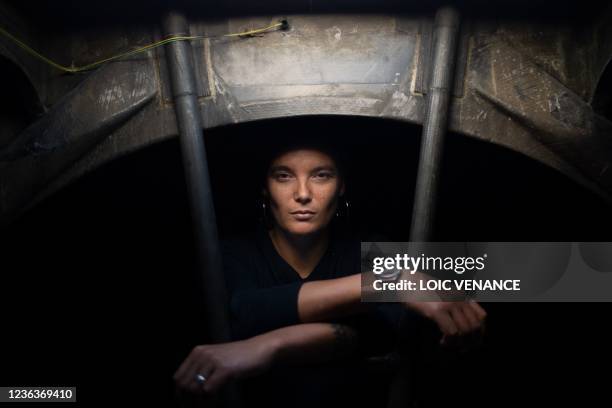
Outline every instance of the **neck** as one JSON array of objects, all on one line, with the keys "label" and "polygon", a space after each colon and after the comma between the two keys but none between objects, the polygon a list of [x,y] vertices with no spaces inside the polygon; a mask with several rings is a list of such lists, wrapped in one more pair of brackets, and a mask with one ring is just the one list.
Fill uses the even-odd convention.
[{"label": "neck", "polygon": [[329,244],[329,229],[327,228],[319,232],[302,236],[297,236],[289,234],[284,231],[276,225],[269,233],[271,239],[277,251],[282,258],[297,271],[302,278],[309,276],[316,266],[325,252]]}]

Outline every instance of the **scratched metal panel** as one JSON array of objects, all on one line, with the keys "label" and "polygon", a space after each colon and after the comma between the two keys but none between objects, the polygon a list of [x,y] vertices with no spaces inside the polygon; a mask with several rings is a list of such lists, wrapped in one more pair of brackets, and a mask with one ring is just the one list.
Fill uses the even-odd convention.
[{"label": "scratched metal panel", "polygon": [[[252,38],[241,41],[226,39],[212,41],[212,64],[217,75],[239,104],[251,104],[262,101],[312,96],[340,97],[362,92],[366,98],[379,99],[389,90],[389,85],[397,87],[411,75],[415,46],[415,35],[395,30],[395,18],[386,16],[374,16],[357,19],[346,16],[301,16],[289,18],[291,29],[287,32],[270,33],[264,38]],[[299,112],[309,111],[303,102]]]},{"label": "scratched metal panel", "polygon": [[[291,29],[250,37],[216,38],[195,53],[198,77],[207,79],[198,84],[204,126],[208,128],[258,119],[314,114],[359,115],[422,123],[425,98],[418,91],[430,66],[419,50],[419,19],[406,16],[374,15],[312,15],[287,16]],[[582,36],[577,35],[572,27],[556,28],[525,22],[474,21],[463,52],[459,52],[459,69],[465,71],[465,80],[455,84],[462,87],[462,98],[453,98],[449,120],[451,130],[518,151],[560,171],[596,192],[612,196],[612,121],[595,113],[589,104],[601,73],[610,59],[610,36],[601,27],[612,20],[611,12],[599,22],[582,28]],[[19,138],[19,142],[1,152],[9,162],[0,165],[6,183],[0,202],[0,221],[7,216],[1,210],[21,208],[44,186],[46,195],[102,163],[120,155],[176,135],[177,131],[166,75],[139,63],[160,53],[150,53],[143,57],[108,65],[84,78],[77,93],[68,95]],[[218,35],[268,25],[282,16],[260,16],[194,21],[191,26],[192,33]],[[72,42],[85,45],[66,49],[86,51],[69,56],[76,61],[89,61],[98,48],[87,46],[87,39],[75,34]],[[122,27],[106,39],[109,45],[125,38],[142,38],[130,27]],[[50,88],[69,89],[72,76],[55,75],[47,79]],[[75,108],[69,101],[83,98],[94,100]],[[52,40],[53,49],[67,43],[62,36]],[[129,103],[144,88],[148,97]],[[76,151],[66,144],[66,138],[84,148]],[[158,91],[158,103],[149,103]]]}]

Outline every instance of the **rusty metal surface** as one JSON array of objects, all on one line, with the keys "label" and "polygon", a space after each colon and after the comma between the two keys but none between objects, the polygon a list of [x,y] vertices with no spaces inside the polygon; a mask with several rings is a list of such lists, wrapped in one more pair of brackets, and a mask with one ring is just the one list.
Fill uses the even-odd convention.
[{"label": "rusty metal surface", "polygon": [[94,146],[98,144],[136,114],[151,101],[156,93],[153,71],[150,61],[128,62],[110,65],[92,74],[79,86],[68,94],[38,121],[26,129],[15,141],[0,152],[0,212],[7,215],[18,213],[21,208],[34,198],[40,190]]},{"label": "rusty metal surface", "polygon": [[[233,123],[301,115],[360,115],[423,124],[422,70],[429,65],[424,62],[429,18],[418,15],[370,14],[313,14],[305,15],[234,17],[191,21],[192,34],[223,34],[263,26],[286,16],[291,29],[248,38],[213,38],[197,44],[194,55],[199,77],[198,94],[205,127],[210,128]],[[540,24],[536,22],[471,19],[464,41],[463,62],[451,108],[450,126],[453,131],[510,148],[556,169],[603,196],[612,197],[612,123],[594,112],[590,105],[601,75],[612,55],[611,11],[596,13],[589,24]],[[44,73],[44,99],[51,110],[23,133],[9,148],[0,152],[0,219],[6,221],[26,207],[108,160],[177,135],[163,52],[159,49],[131,60],[107,65],[83,79]],[[132,33],[124,26],[102,31],[104,46],[65,47],[76,61],[90,61],[131,38],[137,43],[159,37],[158,27],[136,27]],[[70,139],[70,143],[50,144],[51,131]],[[80,44],[84,38],[75,31],[69,43]],[[48,38],[47,50],[57,49],[57,38]],[[41,154],[40,148],[54,146],[52,153]],[[1,38],[0,50],[11,48]],[[108,94],[113,103],[101,103]],[[38,62],[28,61],[25,71]],[[20,55],[17,65],[28,59]]]}]

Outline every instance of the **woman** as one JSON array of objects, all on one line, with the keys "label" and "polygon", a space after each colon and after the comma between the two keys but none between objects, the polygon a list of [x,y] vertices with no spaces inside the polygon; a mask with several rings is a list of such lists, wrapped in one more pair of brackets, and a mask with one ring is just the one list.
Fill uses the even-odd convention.
[{"label": "woman", "polygon": [[[387,351],[393,342],[394,315],[380,305],[361,303],[360,251],[359,242],[347,240],[335,223],[345,191],[345,174],[336,153],[328,146],[311,142],[284,146],[273,154],[266,171],[263,194],[267,228],[261,227],[253,239],[233,242],[225,248],[224,262],[231,301],[232,332],[236,341],[224,344],[196,346],[174,375],[178,387],[198,393],[213,394],[231,379],[252,379],[245,382],[245,398],[250,402],[271,405],[298,406],[348,404],[366,406],[383,405],[384,387],[372,393],[372,383],[364,380],[361,358]],[[484,311],[475,303],[426,302],[401,305],[436,322],[446,340],[474,333],[481,328],[485,317]]]}]

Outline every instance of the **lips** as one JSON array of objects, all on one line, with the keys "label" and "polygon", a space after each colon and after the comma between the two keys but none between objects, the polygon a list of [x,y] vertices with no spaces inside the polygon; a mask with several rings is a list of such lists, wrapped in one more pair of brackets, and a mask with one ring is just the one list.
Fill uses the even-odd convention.
[{"label": "lips", "polygon": [[301,221],[307,221],[314,217],[315,213],[314,211],[306,210],[301,210],[297,211],[294,211],[290,213],[296,220]]}]

